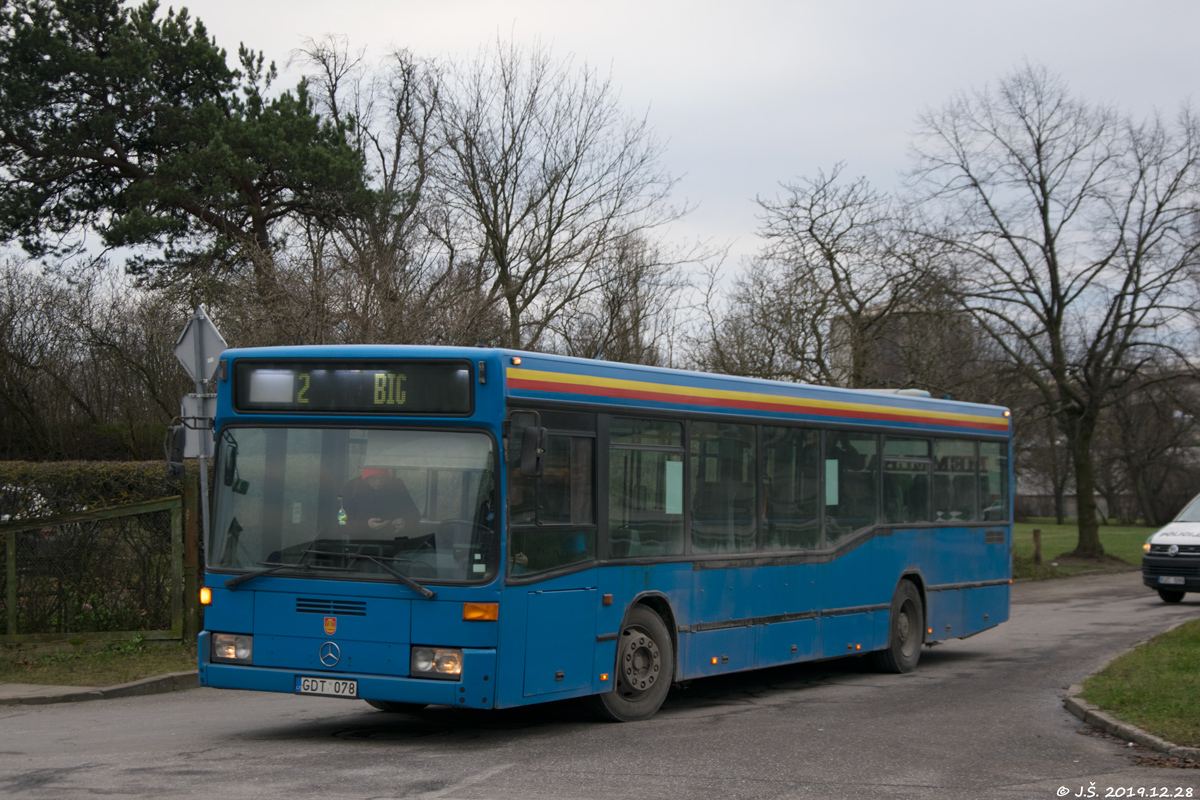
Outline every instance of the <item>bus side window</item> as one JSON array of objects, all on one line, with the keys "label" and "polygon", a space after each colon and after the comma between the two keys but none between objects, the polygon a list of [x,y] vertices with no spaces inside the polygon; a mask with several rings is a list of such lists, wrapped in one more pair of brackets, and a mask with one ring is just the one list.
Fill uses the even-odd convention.
[{"label": "bus side window", "polygon": [[906,523],[930,521],[930,482],[929,475],[932,466],[929,440],[903,437],[887,436],[884,442],[883,503],[884,521],[888,523]]},{"label": "bus side window", "polygon": [[764,550],[814,549],[820,546],[819,502],[820,498],[820,434],[814,430],[765,426],[763,432],[765,473],[764,478]]},{"label": "bus side window", "polygon": [[1002,444],[995,442],[981,442],[979,446],[980,455],[979,466],[980,497],[982,508],[981,518],[986,521],[1006,521],[1010,519],[1008,504],[1008,459]]},{"label": "bus side window", "polygon": [[749,552],[756,550],[756,483],[755,432],[754,426],[709,422],[694,422],[691,427],[692,515],[692,547],[694,553]]},{"label": "bus side window", "polygon": [[538,479],[522,475],[515,464],[509,471],[510,573],[514,575],[541,572],[594,558],[596,537],[594,502],[594,438],[553,434],[547,437],[543,474]]},{"label": "bus side window", "polygon": [[830,432],[826,438],[825,461],[826,509],[827,524],[826,544],[830,545],[876,523],[878,517],[880,466],[878,455],[878,436],[867,434]]},{"label": "bus side window", "polygon": [[614,448],[610,453],[610,479],[609,490],[611,555],[616,558],[661,555],[677,555],[683,553],[683,510],[682,506],[683,464],[682,453],[624,448]]},{"label": "bus side window", "polygon": [[538,482],[538,520],[543,524],[589,524],[594,522],[593,501],[593,439],[584,437],[549,436],[544,473]]},{"label": "bus side window", "polygon": [[680,422],[613,417],[611,424],[609,462],[609,555],[614,558],[639,557],[682,554],[684,549],[683,478],[683,426]]},{"label": "bus side window", "polygon": [[938,521],[971,521],[978,517],[976,497],[976,472],[977,462],[974,441],[938,439],[934,441],[934,518]]}]

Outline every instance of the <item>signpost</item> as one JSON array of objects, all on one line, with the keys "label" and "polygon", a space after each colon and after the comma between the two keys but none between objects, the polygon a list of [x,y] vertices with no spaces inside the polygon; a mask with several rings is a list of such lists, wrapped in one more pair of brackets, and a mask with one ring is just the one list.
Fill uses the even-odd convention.
[{"label": "signpost", "polygon": [[214,375],[221,354],[228,346],[202,307],[198,305],[175,346],[174,354],[195,383],[196,392],[183,397],[181,414],[187,434],[183,456],[198,458],[201,487],[200,500],[203,538],[207,548],[209,539],[207,467],[206,458],[214,453],[214,442],[211,433],[215,407],[215,395],[205,393],[206,382]]},{"label": "signpost", "polygon": [[197,306],[174,348],[174,354],[197,385],[198,394],[204,392],[203,384],[212,377],[216,369],[220,354],[227,348],[227,344],[206,313],[202,306]]}]

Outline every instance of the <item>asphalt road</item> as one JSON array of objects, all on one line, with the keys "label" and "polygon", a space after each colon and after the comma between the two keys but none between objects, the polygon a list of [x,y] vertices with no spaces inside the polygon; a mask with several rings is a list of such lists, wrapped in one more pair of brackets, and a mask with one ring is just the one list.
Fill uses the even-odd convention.
[{"label": "asphalt road", "polygon": [[207,798],[561,798],[1039,798],[1093,796],[1200,796],[1200,770],[1159,768],[1138,764],[1134,749],[1089,731],[1061,705],[1065,690],[1135,643],[1200,614],[1200,594],[1172,607],[1141,586],[1138,572],[1014,586],[1012,621],[984,634],[925,650],[917,672],[900,676],[872,674],[853,659],[693,682],[672,692],[661,712],[649,722],[622,725],[593,722],[576,704],[559,704],[518,712],[435,710],[419,717],[378,713],[361,702],[200,689],[167,695],[49,706],[0,707],[0,798],[154,797]]}]

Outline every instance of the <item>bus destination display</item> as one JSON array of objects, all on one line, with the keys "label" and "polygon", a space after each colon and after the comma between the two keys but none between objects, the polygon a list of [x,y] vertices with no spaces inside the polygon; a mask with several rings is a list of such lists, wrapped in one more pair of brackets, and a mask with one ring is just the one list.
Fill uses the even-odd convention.
[{"label": "bus destination display", "polygon": [[464,362],[391,362],[359,365],[355,368],[321,363],[299,364],[237,363],[235,370],[234,400],[238,410],[302,413],[345,412],[349,413],[463,415],[472,413],[471,370]]}]

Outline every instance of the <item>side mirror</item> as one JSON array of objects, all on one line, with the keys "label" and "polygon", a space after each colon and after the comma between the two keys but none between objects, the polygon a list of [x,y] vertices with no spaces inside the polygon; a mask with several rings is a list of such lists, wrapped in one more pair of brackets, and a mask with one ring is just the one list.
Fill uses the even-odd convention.
[{"label": "side mirror", "polygon": [[545,445],[547,434],[546,428],[530,426],[523,429],[520,457],[520,472],[523,476],[532,477],[540,477],[543,473],[544,465]]},{"label": "side mirror", "polygon": [[233,486],[237,475],[237,449],[236,445],[232,444],[227,448],[227,456],[224,461],[223,476],[224,485],[229,486]]},{"label": "side mirror", "polygon": [[168,429],[166,445],[167,477],[173,480],[181,479],[185,476],[184,457],[186,434],[185,426],[179,425]]},{"label": "side mirror", "polygon": [[226,433],[222,437],[222,441],[226,443],[223,460],[222,479],[224,485],[231,487],[232,492],[239,494],[247,494],[249,487],[248,481],[239,478],[237,467],[238,447],[236,441]]}]

